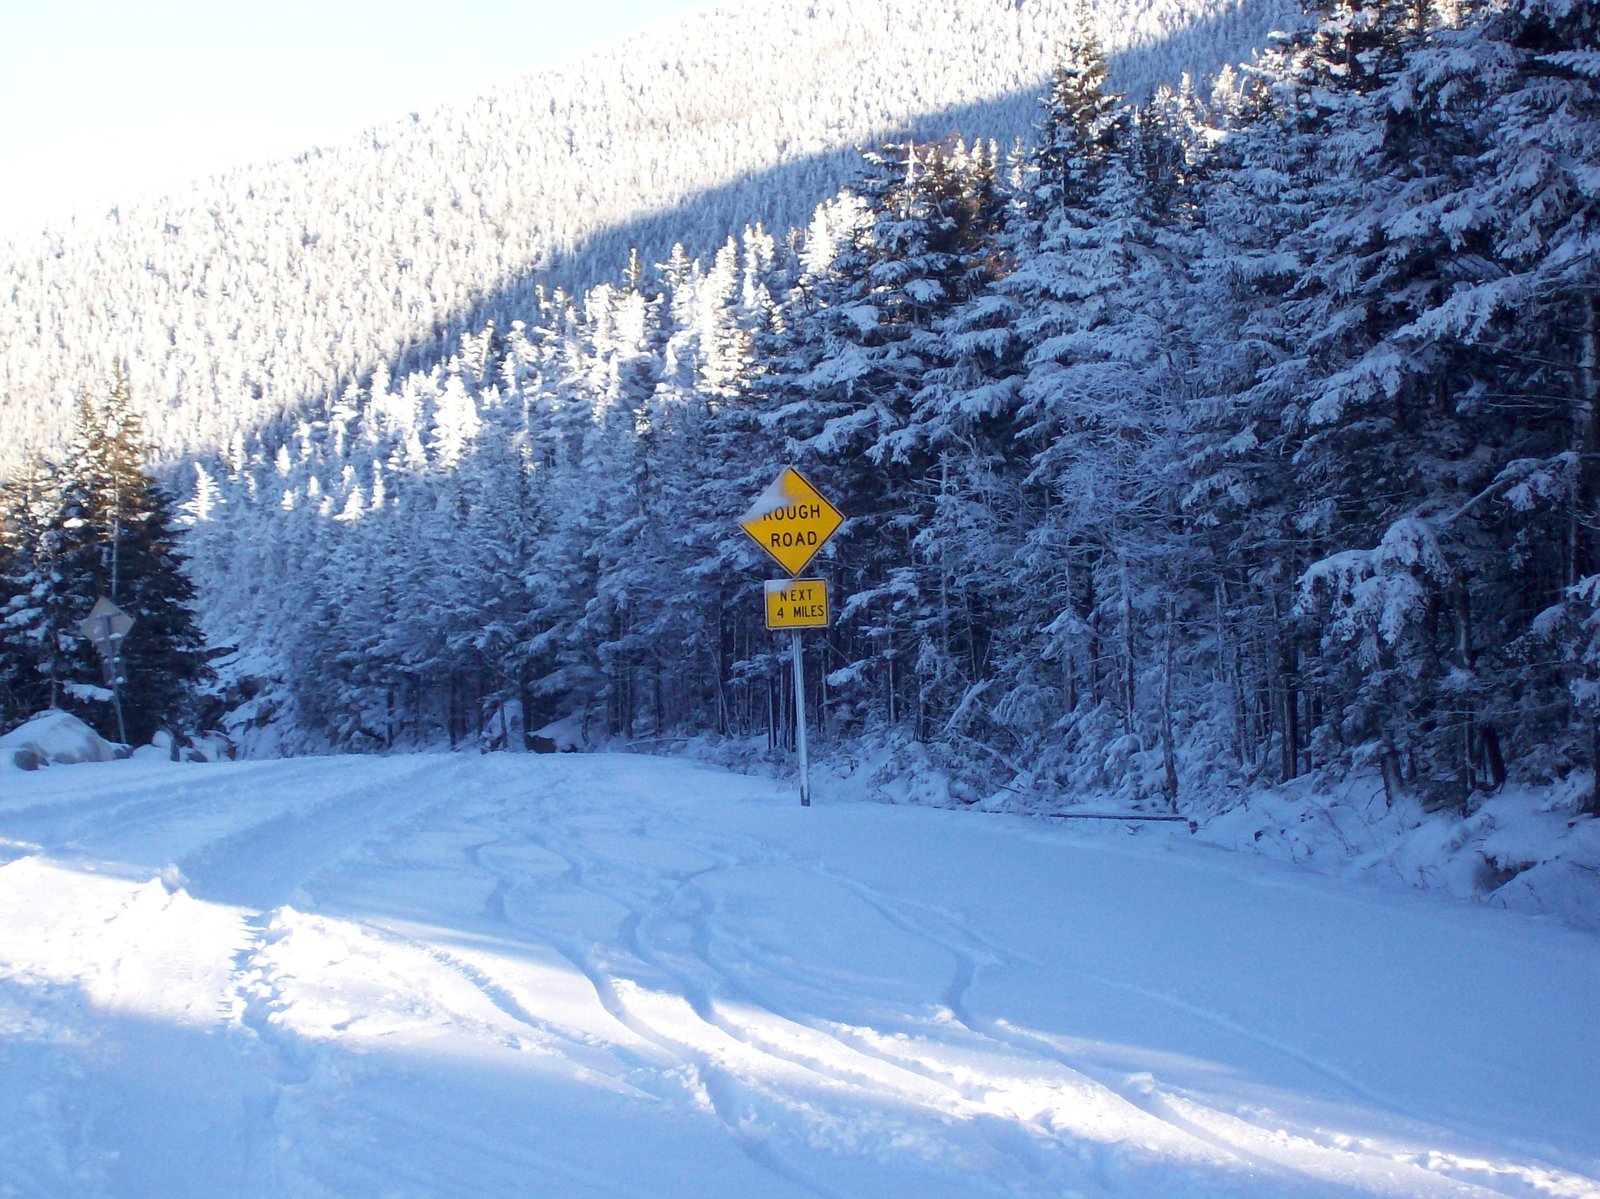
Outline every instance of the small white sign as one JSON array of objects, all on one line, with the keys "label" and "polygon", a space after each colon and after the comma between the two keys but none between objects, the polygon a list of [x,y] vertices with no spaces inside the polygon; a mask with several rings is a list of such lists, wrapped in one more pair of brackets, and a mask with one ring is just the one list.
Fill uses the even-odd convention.
[{"label": "small white sign", "polygon": [[80,624],[80,631],[85,638],[91,641],[102,656],[110,656],[135,623],[133,618],[107,598],[102,596],[85,619]]}]

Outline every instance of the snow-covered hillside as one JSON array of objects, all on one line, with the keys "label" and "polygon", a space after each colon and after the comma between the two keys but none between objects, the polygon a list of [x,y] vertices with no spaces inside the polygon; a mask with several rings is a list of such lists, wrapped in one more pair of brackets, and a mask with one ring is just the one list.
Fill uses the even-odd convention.
[{"label": "snow-covered hillside", "polygon": [[1017,818],[826,801],[802,811],[786,787],[681,763],[614,756],[432,755],[181,766],[151,759],[0,774],[0,1194],[8,1196],[797,1196],[1396,1197],[1591,1196],[1599,1192],[1600,940],[1552,923],[1313,875],[1198,845],[1182,830],[1064,829]]},{"label": "snow-covered hillside", "polygon": [[[80,388],[97,386],[118,357],[125,362],[156,447],[167,455],[217,448],[313,401],[329,402],[381,362],[407,370],[453,351],[460,332],[528,316],[536,284],[578,286],[618,276],[636,245],[647,262],[663,262],[675,241],[704,256],[746,225],[761,221],[781,237],[858,169],[854,149],[902,131],[939,139],[953,131],[1010,142],[1029,131],[1041,82],[1053,64],[1073,0],[773,0],[699,12],[674,29],[515,83],[487,79],[478,102],[402,119],[347,144],[310,149],[292,161],[246,167],[164,200],[138,202],[0,249],[0,477],[35,450],[58,444]],[[1120,86],[1135,91],[1247,56],[1296,7],[1277,0],[1121,0],[1096,7]]]}]

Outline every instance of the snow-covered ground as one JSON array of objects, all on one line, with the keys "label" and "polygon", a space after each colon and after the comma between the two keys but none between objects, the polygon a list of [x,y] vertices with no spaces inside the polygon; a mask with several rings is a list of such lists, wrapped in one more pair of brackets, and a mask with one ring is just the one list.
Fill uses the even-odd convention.
[{"label": "snow-covered ground", "polygon": [[1060,826],[1013,816],[836,801],[800,809],[791,788],[680,761],[601,754],[563,757],[435,755],[184,765],[146,759],[0,773],[0,1196],[1131,1196],[1594,1196],[1600,1193],[1600,938],[1557,922],[1312,872],[1203,844],[1180,826]]}]

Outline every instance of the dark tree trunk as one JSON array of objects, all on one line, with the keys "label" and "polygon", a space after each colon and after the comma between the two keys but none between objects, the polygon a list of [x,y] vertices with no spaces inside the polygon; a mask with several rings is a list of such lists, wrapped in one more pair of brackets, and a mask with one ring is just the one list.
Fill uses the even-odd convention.
[{"label": "dark tree trunk", "polygon": [[1380,751],[1379,760],[1387,805],[1392,809],[1404,798],[1405,792],[1400,754],[1391,740],[1385,737]]}]

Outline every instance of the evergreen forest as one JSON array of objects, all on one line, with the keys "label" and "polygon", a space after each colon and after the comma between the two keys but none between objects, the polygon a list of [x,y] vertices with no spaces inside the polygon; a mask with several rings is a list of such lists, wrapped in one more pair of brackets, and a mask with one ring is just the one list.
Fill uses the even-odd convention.
[{"label": "evergreen forest", "polygon": [[77,627],[100,594],[137,619],[126,645],[127,739],[218,723],[247,751],[523,748],[548,721],[575,720],[597,744],[711,735],[786,747],[794,733],[788,642],[764,629],[760,586],[775,572],[736,522],[783,465],[799,468],[847,518],[810,570],[829,579],[835,622],[804,637],[810,724],[825,750],[885,741],[944,770],[956,801],[1074,791],[1167,811],[1254,785],[1371,769],[1390,798],[1461,810],[1513,778],[1537,783],[1592,772],[1600,758],[1600,0],[1341,0],[1245,63],[1210,78],[1120,96],[1101,37],[1079,9],[1030,124],[1010,136],[896,140],[859,156],[852,181],[794,229],[750,223],[710,253],[620,254],[607,280],[576,290],[530,285],[519,313],[483,320],[429,362],[380,360],[330,397],[154,473],[128,403],[133,366],[82,390],[70,447],[34,457],[7,480],[0,552],[0,724],[56,703],[113,728],[107,670]]}]

